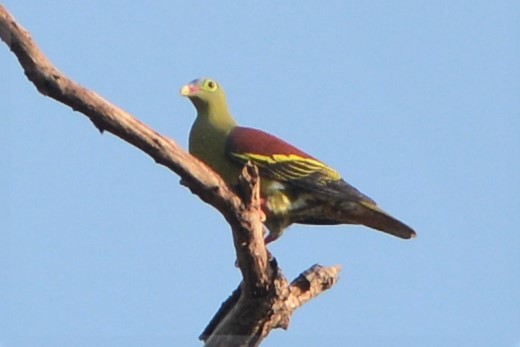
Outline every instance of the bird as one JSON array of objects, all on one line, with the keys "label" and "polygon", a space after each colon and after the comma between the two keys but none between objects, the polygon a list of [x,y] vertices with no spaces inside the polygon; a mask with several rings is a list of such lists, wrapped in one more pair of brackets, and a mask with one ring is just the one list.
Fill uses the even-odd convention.
[{"label": "bird", "polygon": [[242,168],[248,161],[259,167],[261,208],[265,217],[264,224],[268,231],[265,241],[266,244],[279,238],[291,224],[322,225],[331,225],[346,224],[363,225],[405,239],[410,239],[416,236],[415,230],[381,209],[374,200],[365,195],[344,180],[339,172],[312,156],[281,139],[264,131],[238,125],[228,107],[224,88],[216,81],[209,78],[198,78],[180,88],[180,95],[186,97],[194,104],[197,114],[189,135],[189,152],[221,176],[228,186],[235,187]]}]

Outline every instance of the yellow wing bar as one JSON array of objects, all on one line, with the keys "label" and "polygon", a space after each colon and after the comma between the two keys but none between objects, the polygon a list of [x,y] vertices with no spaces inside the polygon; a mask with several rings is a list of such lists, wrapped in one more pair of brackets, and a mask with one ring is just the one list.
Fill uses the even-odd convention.
[{"label": "yellow wing bar", "polygon": [[277,179],[286,181],[308,178],[312,176],[317,179],[319,183],[325,183],[341,179],[341,175],[335,170],[315,159],[302,157],[294,154],[289,155],[275,154],[269,156],[252,153],[230,153],[236,158],[244,162],[250,161],[269,173]]}]

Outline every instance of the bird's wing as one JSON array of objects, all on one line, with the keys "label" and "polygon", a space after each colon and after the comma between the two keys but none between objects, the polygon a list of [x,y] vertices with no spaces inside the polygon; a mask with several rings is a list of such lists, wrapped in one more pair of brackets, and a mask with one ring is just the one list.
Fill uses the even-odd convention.
[{"label": "bird's wing", "polygon": [[228,138],[226,145],[226,153],[231,159],[240,164],[250,161],[259,167],[260,176],[276,180],[285,185],[305,191],[315,197],[318,202],[317,209],[303,209],[294,221],[305,224],[336,224],[340,223],[361,224],[407,239],[415,237],[415,231],[379,208],[374,201],[343,180],[338,172],[311,156],[280,139],[264,132],[248,128],[238,127],[233,129]]},{"label": "bird's wing", "polygon": [[368,203],[375,203],[343,180],[338,172],[315,158],[280,139],[274,136],[259,130],[245,127],[236,127],[231,131],[226,144],[226,154],[234,161],[243,164],[249,161],[258,166],[261,175],[295,187],[301,188],[311,192],[324,194],[344,199],[356,201],[364,201]]}]

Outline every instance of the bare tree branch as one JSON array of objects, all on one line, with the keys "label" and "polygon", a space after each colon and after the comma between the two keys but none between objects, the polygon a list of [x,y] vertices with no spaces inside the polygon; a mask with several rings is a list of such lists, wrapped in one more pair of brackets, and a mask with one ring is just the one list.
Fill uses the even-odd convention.
[{"label": "bare tree branch", "polygon": [[275,260],[268,252],[264,245],[260,206],[258,169],[249,164],[244,167],[237,190],[230,189],[219,176],[204,164],[186,152],[173,141],[150,128],[125,111],[115,106],[96,93],[71,80],[54,66],[39,49],[26,30],[21,27],[2,5],[0,5],[0,37],[15,55],[28,78],[42,94],[52,98],[87,116],[100,131],[108,131],[146,153],[158,163],[165,166],[180,176],[183,184],[207,203],[213,206],[224,215],[232,229],[238,264],[243,276],[242,284],[222,306],[201,336],[208,346],[257,346],[273,328],[287,328],[293,311],[337,282],[340,267],[325,268],[315,265],[289,284],[279,269]]},{"label": "bare tree branch", "polygon": [[[325,267],[315,265],[302,273],[290,285],[280,271],[277,273],[268,294],[262,297],[245,299],[241,292],[241,287],[237,288],[221,307],[199,338],[206,341],[206,346],[257,346],[261,341],[273,329],[277,328],[288,329],[291,314],[302,305],[331,287],[336,283],[339,277],[340,266]],[[277,264],[271,264],[273,268],[277,268]],[[271,262],[276,262],[273,258]]]}]

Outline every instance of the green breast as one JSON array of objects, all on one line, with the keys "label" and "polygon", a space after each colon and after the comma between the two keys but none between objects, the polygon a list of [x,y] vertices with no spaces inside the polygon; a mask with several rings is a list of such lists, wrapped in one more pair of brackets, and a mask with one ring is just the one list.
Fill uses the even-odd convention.
[{"label": "green breast", "polygon": [[219,129],[208,122],[207,119],[201,119],[198,117],[191,130],[189,140],[189,152],[209,166],[223,178],[229,186],[236,184],[240,170],[239,166],[232,162],[227,156],[225,152],[225,145],[230,129]]}]

